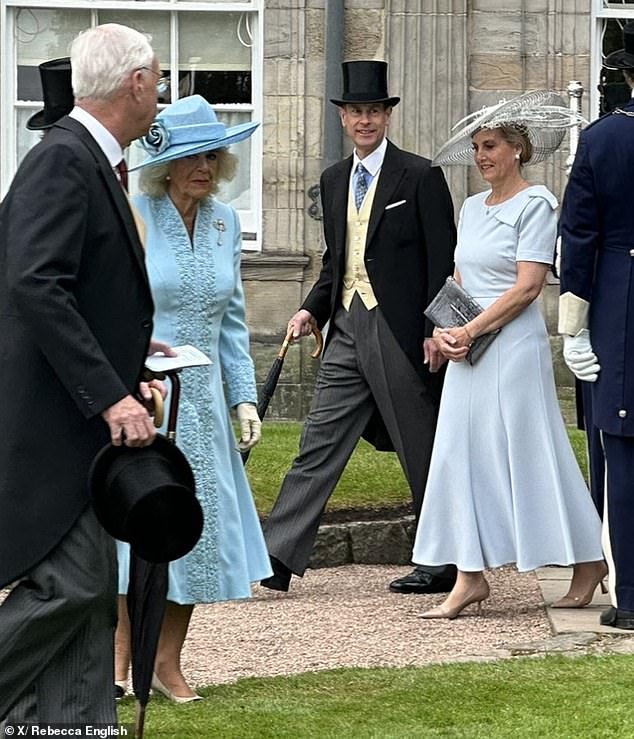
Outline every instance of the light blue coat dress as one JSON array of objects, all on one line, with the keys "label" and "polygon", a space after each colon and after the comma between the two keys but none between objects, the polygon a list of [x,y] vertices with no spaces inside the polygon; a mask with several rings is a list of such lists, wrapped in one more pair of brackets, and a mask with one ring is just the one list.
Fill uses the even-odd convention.
[{"label": "light blue coat dress", "polygon": [[[514,562],[521,572],[549,564],[565,565],[602,559],[601,523],[572,451],[558,404],[546,325],[537,302],[532,303],[506,325],[476,364],[448,362],[430,468],[413,554],[414,563],[430,565],[455,564],[463,571],[478,571]],[[530,186],[498,206],[486,206],[487,191],[466,199],[460,214],[455,261],[465,289],[486,308],[517,282],[517,261],[552,263],[557,227],[555,197],[543,186]]]},{"label": "light blue coat dress", "polygon": [[[180,372],[181,388],[176,441],[192,466],[205,523],[201,539],[192,552],[170,564],[168,600],[181,604],[207,603],[249,597],[250,583],[271,575],[268,554],[230,419],[229,406],[256,401],[254,367],[249,352],[249,341],[240,273],[241,231],[238,216],[234,209],[213,199],[199,204],[192,244],[180,215],[168,196],[154,198],[142,194],[133,200],[146,225],[147,267],[155,305],[154,338],[173,345],[192,344],[206,353],[214,362],[210,367],[188,368]],[[129,562],[129,546],[118,542],[119,593],[127,592]]]}]

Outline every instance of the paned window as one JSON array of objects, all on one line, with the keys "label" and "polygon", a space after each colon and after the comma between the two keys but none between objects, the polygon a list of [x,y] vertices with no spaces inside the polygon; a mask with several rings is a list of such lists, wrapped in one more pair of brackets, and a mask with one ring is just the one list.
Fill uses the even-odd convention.
[{"label": "paned window", "polygon": [[624,82],[622,73],[618,70],[610,70],[603,65],[607,55],[623,47],[622,28],[625,23],[634,19],[634,0],[592,0],[592,21],[593,27],[591,57],[591,84],[590,88],[591,108],[591,117],[594,118],[622,105],[630,99],[631,91],[628,85]]},{"label": "paned window", "polygon": [[[167,89],[159,99],[159,108],[184,96],[198,93],[212,104],[220,120],[228,126],[253,120],[262,121],[262,45],[261,22],[262,0],[242,0],[227,2],[208,0],[147,0],[141,9],[137,0],[106,1],[92,0],[41,0],[35,8],[27,0],[0,0],[0,51],[3,61],[0,77],[0,114],[3,134],[0,149],[1,191],[5,192],[18,165],[27,152],[39,139],[39,133],[27,131],[25,124],[29,117],[43,106],[38,64],[47,60],[68,55],[70,42],[80,31],[95,25],[111,22],[124,24],[151,35],[153,47],[159,59],[162,74],[168,81]],[[259,249],[261,240],[261,132],[257,130],[252,137],[230,148],[240,161],[234,181],[222,184],[218,197],[236,208],[240,212],[245,249]],[[146,156],[137,144],[131,144],[127,158],[132,166]],[[131,176],[131,188],[135,188],[136,178]]]}]

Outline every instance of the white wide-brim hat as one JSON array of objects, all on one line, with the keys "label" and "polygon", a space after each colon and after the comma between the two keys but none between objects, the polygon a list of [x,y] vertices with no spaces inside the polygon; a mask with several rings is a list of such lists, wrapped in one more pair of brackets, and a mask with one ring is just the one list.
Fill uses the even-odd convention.
[{"label": "white wide-brim hat", "polygon": [[524,164],[536,164],[546,159],[559,147],[568,129],[582,123],[586,123],[585,119],[567,107],[559,94],[546,90],[537,90],[522,94],[508,101],[504,100],[473,113],[457,122],[452,130],[462,125],[461,129],[444,144],[433,159],[432,165],[474,164],[474,156],[472,140],[473,135],[482,129],[493,129],[509,125],[525,131],[533,147],[532,157]]},{"label": "white wide-brim hat", "polygon": [[192,95],[183,98],[169,105],[160,112],[150,127],[146,136],[139,140],[141,145],[151,155],[140,164],[130,169],[138,169],[163,163],[187,156],[227,147],[248,138],[258,126],[259,122],[250,122],[228,127],[218,120],[215,112],[210,104],[200,95]]}]

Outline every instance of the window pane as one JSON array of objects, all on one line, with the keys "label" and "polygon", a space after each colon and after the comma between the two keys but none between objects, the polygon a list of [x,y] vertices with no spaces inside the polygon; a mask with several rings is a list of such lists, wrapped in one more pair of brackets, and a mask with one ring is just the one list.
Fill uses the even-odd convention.
[{"label": "window pane", "polygon": [[41,109],[37,107],[31,108],[19,108],[16,112],[17,136],[16,159],[16,168],[30,149],[41,140],[41,132],[37,131],[31,131],[26,128],[26,123],[29,117]]},{"label": "window pane", "polygon": [[90,12],[85,10],[48,10],[36,8],[19,8],[15,10],[17,66],[17,99],[27,101],[42,100],[41,85],[37,66],[47,60],[68,56],[70,44],[77,34],[90,26]]},{"label": "window pane", "polygon": [[[250,188],[251,164],[251,137],[232,146],[228,149],[238,158],[238,164],[236,174],[232,181],[221,183],[218,195],[219,200],[229,204],[239,210],[250,210],[253,206]],[[228,127],[251,121],[251,114],[243,112],[235,112],[219,111],[217,114],[219,119]]]},{"label": "window pane", "polygon": [[[179,71],[179,98],[194,94],[200,95],[213,104],[250,104],[252,99],[251,92],[251,83],[252,79],[250,71],[226,71],[192,70],[192,71]],[[171,82],[166,95],[171,99]],[[170,74],[166,72],[165,76],[169,78]]]},{"label": "window pane", "polygon": [[254,13],[205,13],[185,12],[179,14],[179,96],[197,93],[212,103],[251,103],[251,26],[254,22]]},{"label": "window pane", "polygon": [[[226,0],[177,0],[177,2],[202,2],[206,3],[221,2],[226,2]],[[246,4],[251,4],[254,0],[230,0],[233,2],[238,2],[238,3],[242,2]],[[630,1],[634,2],[634,0]]]},{"label": "window pane", "polygon": [[[631,90],[625,82],[621,71],[604,68],[601,71],[601,77],[599,86],[600,98],[600,113],[605,114],[629,102],[631,95]],[[605,32],[603,36],[602,51],[602,62],[605,58],[608,54],[623,48],[623,40],[622,27],[627,19],[616,20],[610,19],[604,21]]]}]

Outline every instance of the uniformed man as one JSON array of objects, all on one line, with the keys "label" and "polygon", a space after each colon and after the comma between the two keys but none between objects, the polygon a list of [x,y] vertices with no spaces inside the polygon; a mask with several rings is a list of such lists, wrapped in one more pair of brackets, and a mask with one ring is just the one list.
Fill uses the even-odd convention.
[{"label": "uniformed man", "polygon": [[[564,360],[579,380],[591,383],[592,422],[600,432],[605,458],[605,488],[604,535],[606,554],[610,567],[610,589],[613,606],[601,615],[602,624],[634,630],[634,436],[634,226],[631,213],[632,193],[634,189],[634,99],[588,126],[582,133],[563,202],[561,219],[562,255],[559,330],[564,336]],[[624,48],[609,55],[604,65],[622,70],[625,81],[634,91],[634,21],[629,21],[623,29]]]}]

